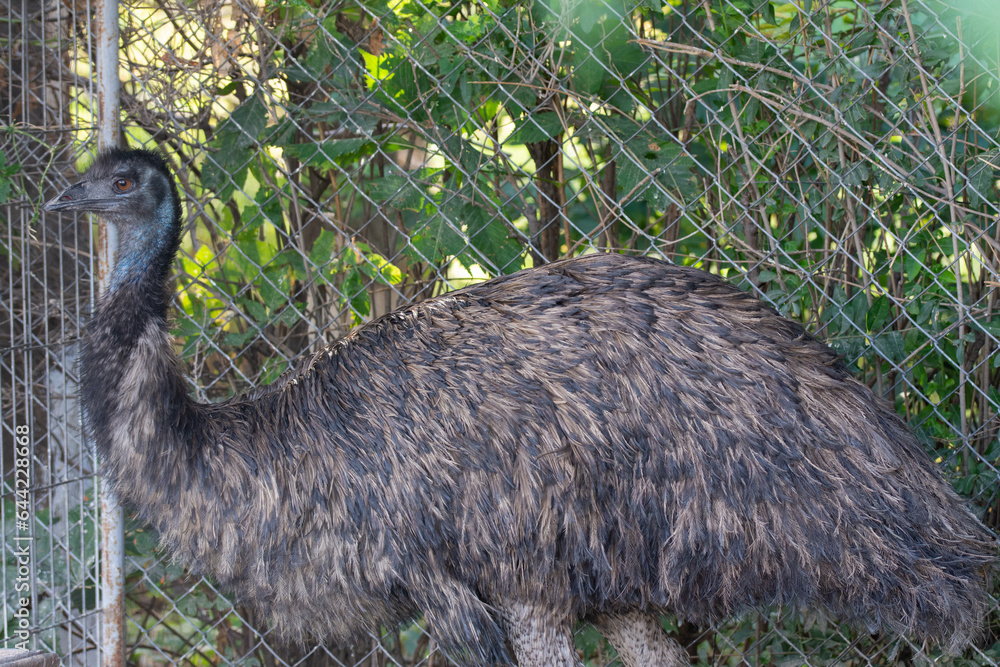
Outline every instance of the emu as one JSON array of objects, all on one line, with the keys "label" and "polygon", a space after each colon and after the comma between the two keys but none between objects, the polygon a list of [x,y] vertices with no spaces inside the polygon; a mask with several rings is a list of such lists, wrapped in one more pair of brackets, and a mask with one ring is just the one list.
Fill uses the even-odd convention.
[{"label": "emu", "polygon": [[686,652],[658,625],[661,612],[704,623],[772,603],[824,608],[846,621],[961,647],[977,635],[987,606],[983,582],[995,563],[994,540],[943,479],[898,415],[853,378],[834,352],[761,302],[710,274],[649,258],[602,254],[554,262],[408,306],[354,330],[269,386],[211,405],[191,400],[168,336],[169,275],[182,234],[178,193],[165,157],[145,150],[114,150],[100,155],[81,180],[44,205],[47,211],[97,211],[120,230],[119,258],[87,330],[81,364],[81,399],[109,486],[155,528],[174,555],[238,593],[292,641],[313,638],[344,643],[423,614],[445,651],[464,665],[578,666],[570,631],[575,620],[592,621],[631,667],[687,665]]}]

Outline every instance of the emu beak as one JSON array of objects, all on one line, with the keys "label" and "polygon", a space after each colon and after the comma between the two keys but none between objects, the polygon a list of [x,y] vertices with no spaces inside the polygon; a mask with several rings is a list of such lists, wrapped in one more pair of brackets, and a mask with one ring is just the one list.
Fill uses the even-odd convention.
[{"label": "emu beak", "polygon": [[96,212],[109,210],[115,202],[106,198],[99,198],[88,196],[88,182],[79,182],[67,188],[61,193],[44,204],[41,209],[48,212],[67,211]]}]

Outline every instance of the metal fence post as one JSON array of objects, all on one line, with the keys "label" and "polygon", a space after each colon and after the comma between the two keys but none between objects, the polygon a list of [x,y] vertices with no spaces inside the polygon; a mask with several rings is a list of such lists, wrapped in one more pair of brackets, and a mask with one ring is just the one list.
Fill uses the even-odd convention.
[{"label": "metal fence post", "polygon": [[[101,596],[102,614],[101,657],[102,665],[117,667],[124,665],[124,542],[122,509],[110,489],[101,483],[100,502],[102,546],[101,561]],[[117,0],[98,0],[94,31],[96,48],[98,105],[98,147],[100,151],[119,146],[120,125],[119,112],[119,33]],[[106,290],[115,261],[118,245],[117,230],[102,219],[98,221],[98,245],[97,282],[101,295]]]}]

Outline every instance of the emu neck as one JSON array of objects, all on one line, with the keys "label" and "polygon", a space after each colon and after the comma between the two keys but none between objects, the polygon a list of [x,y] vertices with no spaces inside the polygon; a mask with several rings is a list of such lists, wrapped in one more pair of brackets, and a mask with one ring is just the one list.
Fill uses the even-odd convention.
[{"label": "emu neck", "polygon": [[169,296],[165,289],[168,276],[179,245],[180,223],[175,201],[170,197],[164,197],[152,213],[151,219],[138,224],[127,217],[120,216],[110,218],[119,232],[119,248],[108,286],[108,297],[130,284],[139,284],[143,296],[156,297],[156,306],[162,310],[165,317]]},{"label": "emu neck", "polygon": [[100,299],[85,336],[81,366],[81,396],[87,424],[102,459],[105,473],[113,484],[123,475],[141,474],[151,449],[176,441],[176,424],[185,423],[192,404],[172,351],[167,326],[168,293],[166,280],[176,249],[176,235],[138,234],[126,227],[122,231],[118,264],[113,272],[108,291]]}]

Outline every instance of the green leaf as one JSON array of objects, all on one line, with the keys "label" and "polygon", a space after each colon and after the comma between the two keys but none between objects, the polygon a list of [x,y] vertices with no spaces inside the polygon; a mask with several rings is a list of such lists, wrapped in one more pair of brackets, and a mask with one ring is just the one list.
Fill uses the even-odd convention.
[{"label": "green leaf", "polygon": [[327,229],[323,229],[315,241],[309,253],[309,258],[313,265],[320,267],[325,265],[330,261],[337,239],[338,233]]},{"label": "green leaf", "polygon": [[[267,360],[258,382],[262,385],[266,385],[271,383],[278,379],[282,374],[288,370],[289,365],[286,360],[278,358],[273,358]],[[232,606],[224,597],[220,596],[216,600],[216,608],[221,611],[227,610]],[[289,308],[286,312],[290,311],[297,316],[297,313],[293,308]],[[286,326],[293,326],[294,320],[291,322],[285,322]]]},{"label": "green leaf", "polygon": [[0,151],[0,205],[6,202],[13,186],[13,177],[20,171],[20,165],[16,163],[8,166],[6,156],[4,152]]},{"label": "green leaf", "polygon": [[582,650],[584,656],[597,655],[604,645],[603,638],[592,625],[586,625],[576,634],[574,639],[576,647]]},{"label": "green leaf", "polygon": [[600,90],[602,84],[607,71],[596,56],[589,55],[584,57],[583,61],[574,67],[572,76],[573,88],[579,93],[584,95],[593,94]]},{"label": "green leaf", "polygon": [[362,261],[357,264],[357,268],[369,278],[377,282],[388,285],[396,285],[402,282],[402,273],[399,268],[394,265],[378,253],[370,252],[365,252],[364,255],[367,261]]},{"label": "green leaf", "polygon": [[851,186],[857,187],[861,185],[870,178],[870,170],[867,164],[863,162],[858,162],[847,167],[847,171],[844,178],[844,182]]},{"label": "green leaf", "polygon": [[356,159],[364,154],[368,154],[374,150],[374,144],[371,140],[363,138],[346,139],[325,141],[320,143],[302,143],[290,144],[282,146],[283,151],[299,160],[304,164],[315,167],[321,170],[330,170],[342,161],[350,161]]},{"label": "green leaf", "polygon": [[802,23],[801,16],[798,12],[792,19],[789,25],[789,36],[793,36],[794,34],[798,32],[801,27]]},{"label": "green leaf", "polygon": [[218,133],[228,133],[235,136],[234,145],[237,148],[247,148],[255,144],[257,139],[267,125],[267,109],[259,95],[253,95],[233,111],[229,118],[218,129]]},{"label": "green leaf", "polygon": [[234,237],[234,244],[240,252],[233,251],[228,254],[229,259],[234,263],[245,276],[252,276],[257,274],[262,263],[261,248],[264,244],[258,240],[258,234],[255,227],[247,227]]},{"label": "green leaf", "polygon": [[890,331],[883,334],[876,336],[872,339],[872,344],[883,358],[893,362],[900,362],[905,356],[905,347],[902,333],[897,331]]},{"label": "green leaf", "polygon": [[521,144],[534,143],[558,137],[564,130],[562,121],[558,113],[552,112],[544,112],[535,114],[529,114],[521,121],[517,125],[505,143],[512,144]]},{"label": "green leaf", "polygon": [[340,302],[342,307],[349,305],[355,322],[360,322],[370,314],[370,302],[367,287],[367,278],[359,269],[355,268],[348,271],[344,280],[340,285],[339,290],[342,296]]},{"label": "green leaf", "polygon": [[352,103],[342,95],[331,91],[328,95],[332,101],[315,103],[300,112],[303,119],[309,119],[317,122],[338,123],[343,122],[347,115],[347,109]]},{"label": "green leaf", "polygon": [[216,89],[215,95],[220,97],[223,96],[228,95],[236,91],[239,86],[241,85],[241,81],[237,80],[238,81],[232,81],[226,85],[222,87]]},{"label": "green leaf", "polygon": [[272,262],[272,266],[279,267],[286,266],[291,269],[293,274],[296,279],[304,279],[306,276],[304,258],[295,246],[286,246],[280,253],[273,258]]},{"label": "green leaf", "polygon": [[865,318],[866,330],[872,332],[882,331],[892,314],[892,308],[888,298],[884,294],[874,299],[866,313]]},{"label": "green leaf", "polygon": [[471,108],[472,96],[472,86],[471,81],[467,73],[464,72],[459,81],[459,85],[460,97],[464,106],[467,108]]},{"label": "green leaf", "polygon": [[774,9],[770,1],[769,0],[764,2],[761,8],[761,17],[766,24],[773,25],[777,25]]},{"label": "green leaf", "polygon": [[438,262],[448,257],[456,256],[467,247],[467,241],[460,232],[461,220],[452,223],[442,212],[437,212],[430,219],[426,225],[414,233],[406,250],[407,254],[416,261],[423,261]]},{"label": "green leaf", "polygon": [[332,44],[322,31],[318,31],[304,59],[304,69],[308,74],[310,79],[317,80],[324,78],[327,68],[331,67],[335,61],[340,60],[339,54],[332,48]]},{"label": "green leaf", "polygon": [[230,199],[235,189],[244,187],[260,134],[264,131],[267,121],[267,113],[265,105],[256,94],[234,110],[230,116],[217,127],[210,145],[213,149],[207,157],[201,176],[202,186],[213,191],[224,201]]},{"label": "green leaf", "polygon": [[227,332],[223,338],[223,344],[228,346],[237,347],[243,347],[258,335],[259,332],[256,328],[250,327],[246,332]]},{"label": "green leaf", "polygon": [[252,321],[258,326],[265,326],[270,319],[267,310],[263,304],[251,299],[240,299],[238,302],[245,313],[249,314]]},{"label": "green leaf", "polygon": [[387,175],[377,180],[371,181],[368,186],[368,194],[375,202],[387,204],[399,210],[407,209],[421,211],[427,202],[427,198],[424,193],[410,177],[399,175]]},{"label": "green leaf", "polygon": [[259,292],[266,306],[272,311],[276,310],[287,301],[289,297],[290,279],[288,270],[282,266],[273,266],[265,269],[259,281]]},{"label": "green leaf", "polygon": [[420,92],[433,90],[435,86],[424,71],[416,66],[413,60],[401,56],[392,58],[386,65],[393,70],[393,76],[382,83],[381,90],[385,93],[378,96],[380,101],[393,111],[419,123],[427,119],[427,101],[430,94]]},{"label": "green leaf", "polygon": [[285,309],[281,311],[275,319],[275,322],[288,326],[292,326],[302,318],[302,314],[300,310],[305,307],[301,304],[292,303],[288,305]]},{"label": "green leaf", "polygon": [[968,322],[973,328],[987,333],[1000,341],[1000,318],[995,318],[989,321],[973,319]]},{"label": "green leaf", "polygon": [[286,117],[273,126],[267,126],[259,137],[261,144],[278,146],[293,143],[294,138],[298,128],[293,120]]},{"label": "green leaf", "polygon": [[973,208],[978,208],[985,197],[993,195],[995,191],[995,166],[998,162],[998,151],[992,151],[975,157],[973,165],[968,169],[968,186],[966,190],[969,203]]},{"label": "green leaf", "polygon": [[917,279],[920,275],[924,267],[923,264],[926,254],[926,250],[921,249],[914,252],[909,252],[905,254],[904,264],[906,272],[906,279],[911,282]]},{"label": "green leaf", "polygon": [[617,157],[618,167],[618,188],[623,204],[642,196],[650,206],[663,210],[669,203],[667,190],[682,198],[693,196],[695,192],[692,179],[693,160],[677,143],[665,143],[655,139],[646,132],[626,143],[626,150]]},{"label": "green leaf", "polygon": [[762,269],[758,275],[758,279],[760,283],[765,283],[775,279],[777,277],[777,273],[775,271],[767,269]]},{"label": "green leaf", "polygon": [[249,164],[252,158],[252,152],[248,150],[242,150],[223,146],[220,150],[209,155],[203,167],[201,175],[201,185],[214,193],[223,201],[229,201],[236,189],[244,187],[249,173]]},{"label": "green leaf", "polygon": [[500,87],[505,97],[503,101],[506,108],[512,116],[517,116],[522,113],[526,113],[535,106],[535,92],[530,88],[521,84],[520,78],[513,76],[509,76]]},{"label": "green leaf", "polygon": [[125,547],[126,553],[131,556],[144,557],[148,557],[154,554],[159,543],[159,536],[153,529],[144,528],[126,532]]},{"label": "green leaf", "polygon": [[483,206],[467,204],[453,218],[464,219],[466,223],[466,232],[471,247],[485,262],[476,259],[483,267],[492,273],[512,273],[520,269],[522,264],[520,257],[522,253],[522,246],[511,237],[513,233],[502,220]]}]

